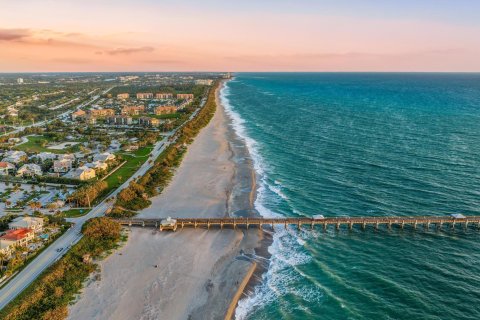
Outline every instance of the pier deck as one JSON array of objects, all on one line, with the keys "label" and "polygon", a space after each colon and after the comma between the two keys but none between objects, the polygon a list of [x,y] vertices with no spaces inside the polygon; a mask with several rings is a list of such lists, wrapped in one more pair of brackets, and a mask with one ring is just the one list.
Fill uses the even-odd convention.
[{"label": "pier deck", "polygon": [[[281,225],[285,227],[292,225],[301,228],[309,227],[312,229],[316,226],[320,226],[325,230],[329,226],[334,226],[337,230],[346,225],[350,230],[355,226],[360,226],[363,230],[368,226],[378,227],[383,224],[389,228],[395,225],[401,228],[408,226],[415,228],[420,225],[428,229],[433,224],[438,228],[447,225],[453,228],[458,224],[468,227],[469,225],[473,225],[480,229],[480,216],[466,216],[461,218],[450,216],[428,216],[400,217],[336,217],[314,218],[209,218],[176,218],[176,229],[180,230],[186,227],[201,228],[222,228],[227,227],[235,229],[239,227],[247,229],[251,227],[263,228],[266,224],[268,226]],[[121,225],[128,226],[155,227],[159,228],[161,219],[116,219]]]}]

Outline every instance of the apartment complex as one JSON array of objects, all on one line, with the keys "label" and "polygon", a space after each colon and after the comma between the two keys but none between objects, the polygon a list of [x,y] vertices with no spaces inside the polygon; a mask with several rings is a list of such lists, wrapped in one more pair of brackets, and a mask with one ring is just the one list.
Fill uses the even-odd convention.
[{"label": "apartment complex", "polygon": [[115,111],[112,109],[92,109],[90,110],[89,111],[89,115],[93,117],[98,118],[106,117],[115,115]]},{"label": "apartment complex", "polygon": [[153,93],[137,93],[136,95],[137,99],[153,99]]},{"label": "apartment complex", "polygon": [[171,93],[156,93],[155,96],[156,99],[173,99],[173,94]]},{"label": "apartment complex", "polygon": [[143,106],[126,106],[122,108],[121,113],[123,115],[137,115],[141,114],[145,112],[145,107]]},{"label": "apartment complex", "polygon": [[119,93],[121,94],[117,94],[117,99],[129,99],[130,95],[127,93]]},{"label": "apartment complex", "polygon": [[194,95],[190,93],[180,93],[176,95],[176,98],[180,100],[192,100],[194,97]]},{"label": "apartment complex", "polygon": [[108,116],[107,121],[109,124],[118,125],[131,125],[133,120],[132,119],[130,116],[124,115],[117,115],[115,116],[109,117]]},{"label": "apartment complex", "polygon": [[156,127],[160,125],[160,120],[155,118],[146,117],[143,117],[139,118],[139,124],[145,126],[152,127]]},{"label": "apartment complex", "polygon": [[177,110],[178,109],[174,106],[159,106],[155,108],[155,115],[171,114],[176,112]]}]

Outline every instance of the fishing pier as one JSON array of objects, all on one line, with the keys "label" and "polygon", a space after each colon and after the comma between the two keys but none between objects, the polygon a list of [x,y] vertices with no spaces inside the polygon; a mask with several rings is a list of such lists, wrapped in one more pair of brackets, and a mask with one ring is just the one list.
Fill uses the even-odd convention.
[{"label": "fishing pier", "polygon": [[[457,225],[461,225],[466,228],[470,226],[480,228],[480,216],[449,215],[451,216],[426,216],[404,217],[336,217],[312,218],[184,218],[154,219],[116,219],[122,226],[152,227],[164,230],[181,230],[185,228],[220,229],[228,228],[235,229],[239,228],[248,229],[252,227],[263,229],[266,226],[273,227],[277,225],[286,227],[293,226],[299,229],[320,227],[324,230],[331,226],[338,230],[342,228],[352,229],[359,226],[364,231],[368,226],[377,229],[381,226],[385,226],[389,229],[396,227],[403,229],[407,226],[414,229],[421,227],[428,229],[433,226],[439,229],[445,226],[454,229]],[[164,227],[166,223],[168,228]]]}]

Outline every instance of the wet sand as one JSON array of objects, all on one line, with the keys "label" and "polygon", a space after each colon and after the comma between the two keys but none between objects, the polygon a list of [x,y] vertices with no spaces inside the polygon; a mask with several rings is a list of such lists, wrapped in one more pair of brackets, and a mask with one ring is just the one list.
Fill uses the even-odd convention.
[{"label": "wet sand", "polygon": [[[262,232],[253,228],[249,231],[225,229],[221,230],[187,229],[173,233],[162,233],[149,229],[132,228],[126,245],[100,263],[99,281],[90,280],[76,304],[70,307],[69,319],[222,319],[237,303],[231,300],[240,298],[239,287],[245,287],[245,277],[253,274],[252,268],[255,251],[262,243]],[[213,119],[199,134],[189,148],[171,183],[159,196],[152,198],[152,206],[142,211],[138,217],[220,217],[237,214],[244,216],[254,214],[253,205],[255,198],[255,176],[246,146],[240,141],[231,128],[223,107],[219,104],[217,94],[217,110]]]}]

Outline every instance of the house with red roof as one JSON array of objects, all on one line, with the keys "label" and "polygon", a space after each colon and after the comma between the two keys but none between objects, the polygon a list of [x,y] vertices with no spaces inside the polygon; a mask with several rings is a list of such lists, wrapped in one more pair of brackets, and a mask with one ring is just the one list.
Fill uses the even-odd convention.
[{"label": "house with red roof", "polygon": [[28,228],[20,228],[22,229],[8,230],[4,233],[4,234],[0,236],[0,242],[11,245],[12,246],[25,246],[29,242],[34,239],[34,232],[32,229]]}]

